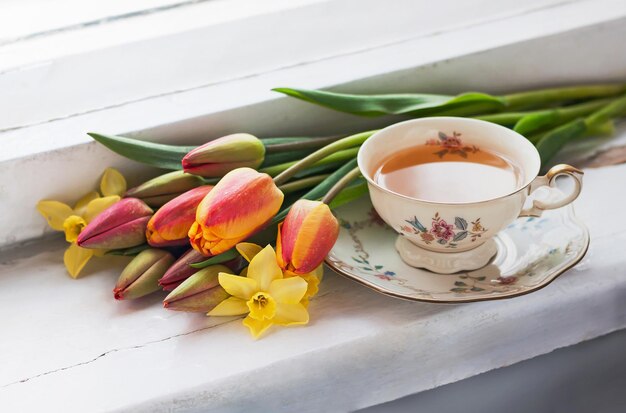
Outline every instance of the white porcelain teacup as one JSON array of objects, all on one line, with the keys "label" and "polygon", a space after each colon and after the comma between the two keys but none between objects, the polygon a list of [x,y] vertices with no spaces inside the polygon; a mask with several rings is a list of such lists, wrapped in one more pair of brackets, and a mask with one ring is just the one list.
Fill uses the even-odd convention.
[{"label": "white porcelain teacup", "polygon": [[[395,245],[403,259],[410,265],[427,268],[437,272],[447,273],[478,268],[486,264],[497,250],[492,238],[519,216],[540,216],[543,211],[564,206],[576,199],[582,188],[582,171],[568,165],[558,165],[551,168],[545,176],[538,176],[540,168],[540,157],[535,147],[525,138],[513,130],[489,122],[466,118],[446,117],[430,117],[402,122],[385,128],[372,135],[361,147],[358,154],[358,164],[363,175],[367,179],[371,200],[375,209],[384,221],[401,235]],[[485,149],[501,155],[515,163],[521,172],[520,183],[512,192],[503,193],[499,196],[472,202],[435,202],[424,199],[418,199],[394,192],[378,184],[374,175],[383,160],[400,151],[438,139],[440,132],[461,138],[453,144]],[[523,209],[527,196],[541,186],[554,187],[555,179],[559,174],[573,178],[574,188],[572,192],[554,202],[534,200],[531,207]]]}]

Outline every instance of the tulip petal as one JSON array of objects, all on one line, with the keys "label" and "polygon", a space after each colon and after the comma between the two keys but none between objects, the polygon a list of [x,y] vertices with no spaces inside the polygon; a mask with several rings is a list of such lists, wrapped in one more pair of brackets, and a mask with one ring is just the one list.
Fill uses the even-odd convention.
[{"label": "tulip petal", "polygon": [[100,188],[104,197],[114,195],[123,196],[127,188],[127,184],[125,179],[123,175],[117,170],[113,168],[107,168],[104,172],[101,179]]},{"label": "tulip petal", "polygon": [[86,211],[84,217],[87,223],[91,222],[95,217],[108,208],[117,202],[120,201],[120,197],[116,195],[112,195],[92,200],[87,206]]},{"label": "tulip petal", "polygon": [[246,261],[250,262],[262,249],[262,247],[256,244],[252,243],[243,242],[236,245],[237,250]]},{"label": "tulip petal", "polygon": [[[333,246],[338,236],[339,228],[338,222],[326,204],[319,203],[319,205],[309,211],[298,229],[296,238],[291,253],[291,265],[298,274],[304,274],[312,271],[323,262],[324,259]],[[282,230],[284,235],[286,225]],[[283,240],[283,243],[287,245],[287,241]]]},{"label": "tulip petal", "polygon": [[279,303],[277,306],[276,313],[272,321],[276,324],[285,325],[303,324],[307,324],[309,320],[309,315],[307,310],[301,303],[293,304]]},{"label": "tulip petal", "polygon": [[231,295],[247,301],[258,291],[258,284],[256,280],[250,278],[238,276],[226,273],[220,273],[218,277],[219,284]]},{"label": "tulip petal", "polygon": [[257,280],[260,291],[268,291],[272,282],[277,279],[280,279],[284,276],[276,261],[276,256],[272,247],[269,245],[262,250],[252,259],[248,268],[248,278]]},{"label": "tulip petal", "polygon": [[246,314],[250,311],[249,310],[246,301],[236,297],[229,297],[217,305],[214,309],[207,313],[208,316],[234,316]]},{"label": "tulip petal", "polygon": [[69,274],[72,278],[77,278],[79,274],[89,260],[93,255],[93,251],[88,249],[82,248],[77,245],[73,243],[64,253],[64,263],[67,270]]},{"label": "tulip petal", "polygon": [[299,303],[307,291],[308,285],[304,279],[298,276],[294,277],[273,280],[269,288],[269,294],[276,299],[279,303],[294,304]]},{"label": "tulip petal", "polygon": [[86,212],[87,205],[93,200],[98,198],[101,196],[95,191],[91,191],[83,196],[74,206],[74,214],[83,217]]},{"label": "tulip petal", "polygon": [[248,327],[251,333],[256,340],[272,325],[272,321],[267,319],[261,320],[257,320],[249,316],[243,320],[243,324]]},{"label": "tulip petal", "polygon": [[49,226],[53,229],[59,231],[64,231],[63,224],[66,218],[73,214],[72,208],[62,202],[49,200],[42,200],[37,203],[36,209],[48,222]]}]

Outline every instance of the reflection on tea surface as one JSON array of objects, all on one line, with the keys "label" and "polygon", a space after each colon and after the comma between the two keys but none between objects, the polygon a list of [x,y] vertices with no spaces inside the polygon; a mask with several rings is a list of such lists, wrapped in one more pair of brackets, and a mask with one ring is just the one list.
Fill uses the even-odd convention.
[{"label": "reflection on tea surface", "polygon": [[499,154],[472,146],[446,148],[429,144],[424,144],[405,149],[394,154],[383,160],[374,175],[374,180],[383,187],[400,194],[423,200],[437,202],[475,202],[503,196],[516,190],[521,185],[523,178],[519,167]]}]

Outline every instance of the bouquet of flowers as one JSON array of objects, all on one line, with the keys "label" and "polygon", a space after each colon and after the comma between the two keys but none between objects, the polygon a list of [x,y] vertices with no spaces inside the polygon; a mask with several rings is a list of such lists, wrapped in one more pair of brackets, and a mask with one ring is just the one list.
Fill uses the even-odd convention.
[{"label": "bouquet of flowers", "polygon": [[[331,210],[367,194],[367,187],[356,164],[356,155],[361,144],[376,130],[346,136],[258,138],[245,132],[214,139],[198,147],[160,144],[126,137],[90,133],[91,137],[113,151],[132,160],[170,171],[128,190],[126,180],[119,171],[109,168],[103,173],[99,192],[93,191],[80,198],[74,207],[52,200],[41,200],[36,207],[53,229],[64,232],[69,246],[63,257],[69,274],[76,279],[92,256],[123,255],[132,257],[112,290],[116,300],[134,299],[162,290],[169,291],[162,304],[170,310],[206,313],[210,316],[245,316],[243,322],[257,338],[272,325],[304,325],[309,321],[308,302],[318,291],[323,272],[323,261],[338,237],[339,225]],[[499,96],[472,92],[454,96],[423,94],[352,95],[323,91],[280,88],[274,90],[305,101],[360,116],[389,116],[389,124],[398,120],[393,117],[459,116],[473,117],[513,128],[536,145],[543,163],[547,163],[567,142],[589,135],[605,135],[613,132],[613,119],[626,115],[626,84],[607,84],[545,89]]]}]

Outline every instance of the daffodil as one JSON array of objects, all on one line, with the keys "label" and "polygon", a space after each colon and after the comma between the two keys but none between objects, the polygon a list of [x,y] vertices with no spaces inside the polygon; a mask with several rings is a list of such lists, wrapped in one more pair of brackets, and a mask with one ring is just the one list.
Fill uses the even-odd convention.
[{"label": "daffodil", "polygon": [[284,278],[283,272],[277,263],[276,254],[273,248],[269,245],[263,249],[255,244],[241,243],[236,246],[240,254],[251,263],[241,276],[221,272],[218,276],[219,283],[230,296],[215,307],[208,315],[213,316],[232,316],[248,314],[242,323],[248,327],[252,335],[256,338],[260,337],[272,324],[287,325],[308,324],[309,316],[306,306],[302,303],[308,288],[307,282],[300,276]]},{"label": "daffodil", "polygon": [[103,174],[100,184],[101,197],[97,191],[92,191],[86,194],[77,201],[73,208],[62,202],[51,200],[45,200],[39,201],[36,208],[47,221],[50,227],[57,231],[63,231],[67,242],[71,244],[64,254],[64,263],[68,272],[73,278],[77,278],[83,268],[93,255],[101,255],[102,252],[79,247],[75,242],[84,227],[100,213],[115,203],[119,201],[126,190],[126,180],[120,172],[112,168],[107,168]]}]

